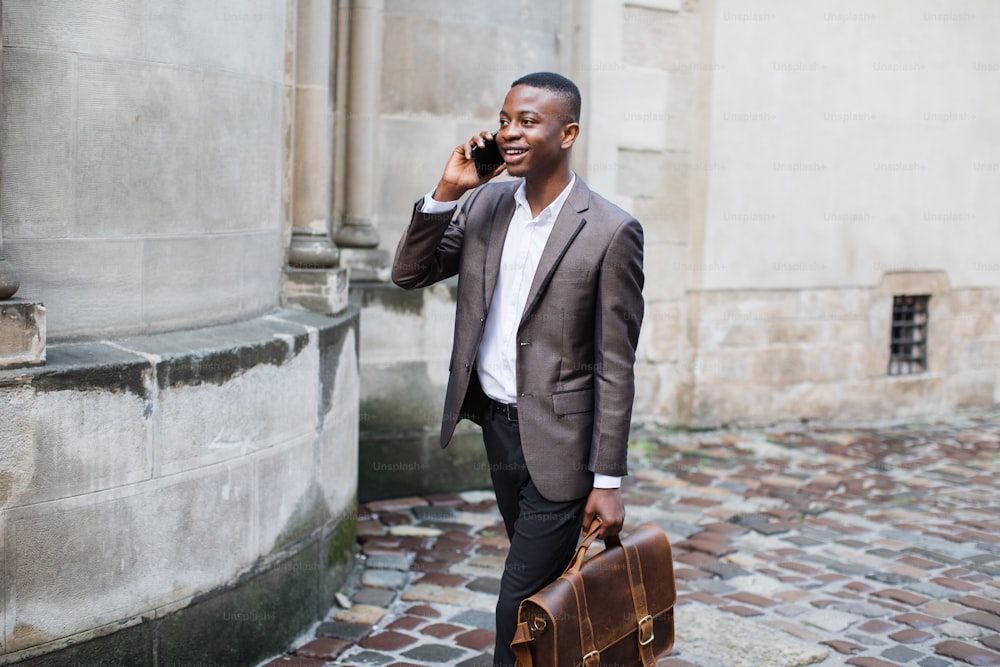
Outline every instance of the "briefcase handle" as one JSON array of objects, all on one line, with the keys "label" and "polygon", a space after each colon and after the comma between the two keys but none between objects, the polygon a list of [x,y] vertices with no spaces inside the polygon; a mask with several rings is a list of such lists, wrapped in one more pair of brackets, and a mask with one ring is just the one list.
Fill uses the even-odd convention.
[{"label": "briefcase handle", "polygon": [[[590,529],[586,534],[578,547],[573,559],[563,573],[579,571],[583,563],[587,551],[597,537],[601,526],[601,522],[600,517],[596,517],[593,521]],[[604,541],[607,546],[621,546],[620,536],[617,535]]]}]

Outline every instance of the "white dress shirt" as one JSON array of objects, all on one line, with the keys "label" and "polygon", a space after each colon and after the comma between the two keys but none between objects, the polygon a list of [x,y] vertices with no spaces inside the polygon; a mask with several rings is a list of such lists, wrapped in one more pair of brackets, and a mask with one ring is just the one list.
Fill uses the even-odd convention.
[{"label": "white dress shirt", "polygon": [[[569,183],[554,201],[533,218],[526,196],[526,187],[523,181],[514,193],[515,208],[504,243],[498,277],[477,358],[478,378],[485,394],[500,403],[517,404],[516,364],[517,344],[516,334],[527,300],[529,291],[543,251],[555,222],[575,183],[577,175],[573,174]],[[456,207],[457,202],[441,202],[433,200],[433,191],[425,196],[421,211],[428,214],[442,213]],[[594,488],[618,488],[622,478],[595,474]]]}]

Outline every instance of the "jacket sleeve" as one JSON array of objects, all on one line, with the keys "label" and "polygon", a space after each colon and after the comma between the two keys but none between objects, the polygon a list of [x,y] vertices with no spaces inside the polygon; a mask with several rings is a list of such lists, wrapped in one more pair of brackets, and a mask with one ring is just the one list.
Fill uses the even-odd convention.
[{"label": "jacket sleeve", "polygon": [[467,218],[471,208],[481,192],[480,188],[473,191],[454,220],[451,219],[452,211],[439,214],[429,214],[421,212],[423,198],[415,204],[410,223],[399,241],[394,259],[391,276],[394,283],[405,290],[424,287],[458,274]]},{"label": "jacket sleeve", "polygon": [[634,367],[640,328],[644,313],[643,286],[643,232],[639,222],[631,218],[617,229],[608,248],[601,268],[595,324],[595,403],[594,426],[589,465],[590,471],[612,476],[627,475],[627,449],[635,390]]}]

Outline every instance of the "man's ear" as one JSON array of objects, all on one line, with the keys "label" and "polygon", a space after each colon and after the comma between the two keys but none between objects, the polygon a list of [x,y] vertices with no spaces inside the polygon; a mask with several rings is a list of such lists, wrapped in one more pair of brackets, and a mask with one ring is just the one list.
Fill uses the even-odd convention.
[{"label": "man's ear", "polygon": [[562,136],[561,147],[564,149],[568,149],[572,146],[579,134],[580,128],[579,123],[575,122],[570,122],[562,126]]}]

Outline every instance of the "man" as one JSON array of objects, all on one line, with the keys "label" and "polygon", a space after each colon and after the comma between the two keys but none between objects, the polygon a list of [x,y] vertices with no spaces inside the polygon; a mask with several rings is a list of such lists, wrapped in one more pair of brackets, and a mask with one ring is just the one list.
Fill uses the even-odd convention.
[{"label": "man", "polygon": [[[446,447],[459,420],[466,417],[481,425],[497,501],[511,542],[497,604],[495,666],[515,664],[509,645],[515,630],[518,604],[558,577],[574,553],[580,531],[599,517],[601,540],[618,534],[625,518],[619,480],[626,474],[626,452],[634,390],[633,366],[643,311],[642,228],[635,218],[594,193],[570,170],[570,151],[579,134],[580,94],[574,83],[555,73],[534,73],[515,80],[504,101],[495,138],[505,164],[480,179],[471,156],[474,147],[483,148],[491,133],[484,131],[455,148],[435,189],[416,204],[410,225],[400,241],[393,266],[393,282],[404,288],[419,288],[458,274],[456,323],[440,443]],[[524,180],[485,184],[503,171]],[[473,189],[456,220],[451,220],[459,198]]]}]

